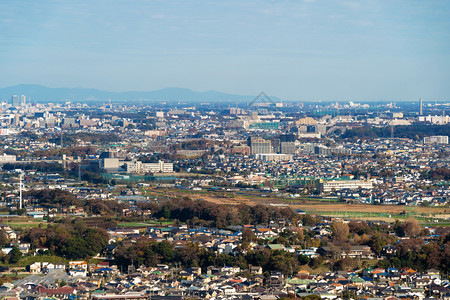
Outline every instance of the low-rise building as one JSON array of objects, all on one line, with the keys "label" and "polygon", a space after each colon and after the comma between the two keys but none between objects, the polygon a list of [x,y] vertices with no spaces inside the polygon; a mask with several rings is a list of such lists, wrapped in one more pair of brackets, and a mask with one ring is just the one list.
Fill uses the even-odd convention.
[{"label": "low-rise building", "polygon": [[431,136],[429,137],[424,137],[424,140],[423,140],[425,144],[435,143],[442,144],[448,144],[448,136]]},{"label": "low-rise building", "polygon": [[162,161],[157,162],[159,163],[144,163],[140,161],[133,161],[131,162],[126,162],[125,165],[127,174],[128,173],[135,173],[139,174],[152,173],[169,173],[173,172],[173,163],[169,163]]},{"label": "low-rise building", "polygon": [[338,190],[347,189],[372,189],[374,184],[370,181],[362,180],[320,180],[321,190],[326,193]]}]

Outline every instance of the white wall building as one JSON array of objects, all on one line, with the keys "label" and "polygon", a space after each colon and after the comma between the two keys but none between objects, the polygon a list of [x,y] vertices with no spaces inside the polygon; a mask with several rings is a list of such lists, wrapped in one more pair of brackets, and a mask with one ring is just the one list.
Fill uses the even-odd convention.
[{"label": "white wall building", "polygon": [[374,184],[370,181],[360,180],[321,180],[320,185],[321,183],[322,191],[324,192],[328,192],[345,189],[357,189],[361,188],[366,189],[372,189]]},{"label": "white wall building", "polygon": [[3,154],[4,155],[0,155],[0,163],[3,163],[16,162],[16,157],[15,155],[11,155]]},{"label": "white wall building", "polygon": [[433,124],[447,124],[449,121],[449,116],[440,116],[436,115],[434,116],[428,115],[430,116],[419,116],[419,122],[429,122]]},{"label": "white wall building", "polygon": [[255,154],[255,159],[259,159],[265,161],[273,161],[277,162],[282,161],[290,161],[293,159],[293,155],[291,154],[285,154],[267,153],[264,153],[260,154]]},{"label": "white wall building", "polygon": [[144,163],[140,161],[131,161],[133,162],[129,162],[125,163],[127,173],[135,173],[139,174],[152,173],[170,173],[174,172],[173,169],[173,163],[167,163],[163,161],[159,161],[158,163]]},{"label": "white wall building", "polygon": [[431,136],[429,137],[424,137],[424,143],[435,143],[444,144],[448,144],[448,136]]}]

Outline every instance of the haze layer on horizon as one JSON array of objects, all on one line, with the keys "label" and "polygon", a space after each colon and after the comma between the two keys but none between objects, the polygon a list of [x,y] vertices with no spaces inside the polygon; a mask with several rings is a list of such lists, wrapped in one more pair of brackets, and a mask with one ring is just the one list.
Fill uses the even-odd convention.
[{"label": "haze layer on horizon", "polygon": [[431,100],[448,100],[450,93],[450,1],[442,0],[355,1],[319,0],[289,1],[147,1],[142,0],[128,1],[69,1],[1,1],[0,6],[0,80],[2,87],[24,83],[40,84],[53,87],[89,87],[113,91],[141,90],[146,91],[169,87],[184,87],[199,91],[212,90],[245,95],[256,95],[261,91],[290,100],[415,100],[420,97]]}]

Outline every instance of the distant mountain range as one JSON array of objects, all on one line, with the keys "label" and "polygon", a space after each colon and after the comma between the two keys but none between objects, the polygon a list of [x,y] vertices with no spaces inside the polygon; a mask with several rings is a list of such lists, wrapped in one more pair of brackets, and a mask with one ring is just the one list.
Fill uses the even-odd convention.
[{"label": "distant mountain range", "polygon": [[[175,102],[173,101],[194,102],[252,102],[257,95],[253,96],[247,96],[224,93],[212,90],[203,92],[199,92],[184,88],[171,87],[152,91],[138,91],[116,92],[105,91],[96,89],[80,88],[51,88],[39,85],[25,84],[15,86],[0,88],[0,98],[4,100],[10,100],[12,95],[25,95],[28,99],[30,96],[32,102],[59,102],[63,101],[82,102],[89,102],[106,101],[110,100],[116,102],[132,101],[135,102],[151,102],[162,101]],[[279,98],[274,97],[272,101],[278,101]]]}]

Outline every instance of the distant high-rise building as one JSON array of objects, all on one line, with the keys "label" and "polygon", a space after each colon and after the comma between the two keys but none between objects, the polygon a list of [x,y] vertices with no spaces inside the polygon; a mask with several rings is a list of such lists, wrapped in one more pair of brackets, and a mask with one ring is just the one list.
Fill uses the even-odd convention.
[{"label": "distant high-rise building", "polygon": [[325,134],[327,130],[327,129],[326,125],[318,124],[314,125],[309,125],[307,126],[307,130],[306,132],[318,133]]},{"label": "distant high-rise building", "polygon": [[284,134],[280,135],[280,142],[295,142],[296,138],[294,134]]},{"label": "distant high-rise building", "polygon": [[120,156],[118,152],[113,150],[108,150],[110,151],[105,151],[101,153],[99,157],[101,159],[106,158],[110,159],[108,158],[120,158]]},{"label": "distant high-rise building", "polygon": [[25,95],[21,95],[20,98],[20,106],[25,106],[26,104],[26,97]]},{"label": "distant high-rise building", "polygon": [[294,154],[296,149],[295,142],[280,142],[280,153],[285,154]]},{"label": "distant high-rise building", "polygon": [[272,153],[272,146],[270,141],[259,137],[249,137],[248,140],[248,145],[250,146],[252,155],[253,154],[257,154]]},{"label": "distant high-rise building", "polygon": [[296,138],[294,134],[282,134],[284,135],[280,135],[280,153],[285,154],[291,154],[295,153],[296,148],[295,144],[295,140]]},{"label": "distant high-rise building", "polygon": [[14,115],[13,124],[14,126],[18,126],[20,123],[20,118],[18,114],[17,113]]},{"label": "distant high-rise building", "polygon": [[67,128],[74,127],[74,126],[76,123],[76,119],[72,117],[66,117],[62,119],[62,123],[61,126],[65,128]]},{"label": "distant high-rise building", "polygon": [[20,99],[18,95],[13,95],[11,98],[11,105],[15,107],[16,107],[20,106]]},{"label": "distant high-rise building", "polygon": [[330,148],[326,146],[323,145],[307,144],[303,147],[306,153],[315,154],[326,156],[339,155],[351,155],[352,151],[349,149],[341,147],[336,147]]}]

